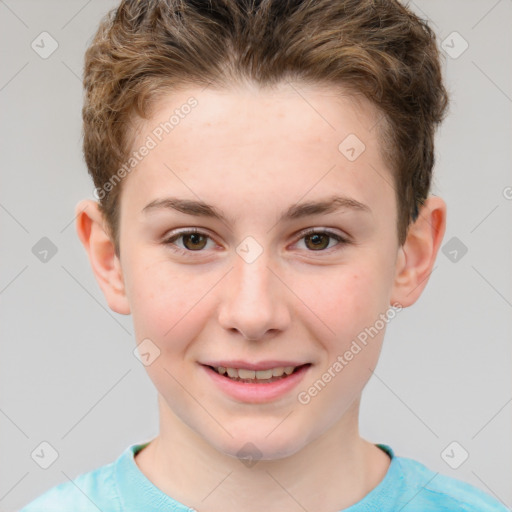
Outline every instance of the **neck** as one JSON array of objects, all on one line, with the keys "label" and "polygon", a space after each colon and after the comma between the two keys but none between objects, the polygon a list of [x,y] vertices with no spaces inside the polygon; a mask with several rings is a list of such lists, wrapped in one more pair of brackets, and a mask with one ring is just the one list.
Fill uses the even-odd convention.
[{"label": "neck", "polygon": [[169,496],[189,507],[206,512],[221,510],[225,512],[254,511],[309,510],[324,511],[341,510],[355,504],[379,484],[386,474],[390,461],[389,457],[377,447],[361,438],[358,431],[359,398],[353,403],[340,422],[294,454],[283,458],[268,460],[243,461],[218,451],[185,424],[159,398],[160,410],[160,435],[134,457],[139,468],[152,483]]}]

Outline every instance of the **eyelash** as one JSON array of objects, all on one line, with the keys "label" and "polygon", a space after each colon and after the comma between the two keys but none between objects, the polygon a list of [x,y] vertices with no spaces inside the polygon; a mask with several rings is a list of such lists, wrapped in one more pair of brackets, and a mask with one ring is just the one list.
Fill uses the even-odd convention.
[{"label": "eyelash", "polygon": [[[199,253],[204,251],[202,250],[195,251],[179,248],[173,242],[184,236],[192,234],[198,234],[206,237],[211,240],[213,239],[206,233],[194,228],[176,232],[170,237],[165,239],[163,243],[168,246],[173,251],[181,255],[189,255],[196,252]],[[331,238],[335,239],[339,243],[334,247],[347,245],[351,242],[346,238],[332,231],[323,229],[311,228],[300,233],[299,241],[306,237],[316,234],[324,234]],[[319,252],[319,253],[328,252],[333,248],[316,251],[307,251],[312,253]]]}]

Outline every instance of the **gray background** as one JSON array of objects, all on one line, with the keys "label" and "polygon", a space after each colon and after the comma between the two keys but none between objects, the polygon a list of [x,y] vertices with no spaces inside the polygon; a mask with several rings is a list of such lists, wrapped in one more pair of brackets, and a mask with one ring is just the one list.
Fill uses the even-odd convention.
[{"label": "gray background", "polygon": [[[102,15],[116,2],[106,1],[76,1],[0,0],[0,31],[3,59],[0,71],[1,157],[0,221],[2,232],[0,280],[1,318],[0,511],[14,511],[50,487],[115,460],[128,445],[154,437],[158,427],[156,392],[144,369],[132,352],[135,347],[131,319],[109,311],[74,229],[74,206],[79,199],[92,196],[93,187],[81,156],[81,80],[83,54]],[[512,0],[418,0],[408,5],[429,21],[446,48],[444,65],[452,102],[450,113],[437,136],[435,192],[448,203],[448,223],[444,244],[457,237],[439,257],[427,288],[418,303],[402,312],[389,324],[381,360],[362,397],[361,434],[371,441],[389,443],[399,455],[415,458],[435,471],[467,481],[512,506],[511,385],[512,278],[511,188],[512,84],[510,60]],[[30,455],[45,440],[58,451],[58,459],[47,469],[42,469]],[[49,32],[60,46],[45,60],[30,47],[43,30]],[[452,469],[440,454],[454,440],[470,454],[458,469]],[[41,262],[31,249],[45,236],[56,246],[56,254]],[[470,47],[455,59],[464,42],[452,32],[457,31]],[[456,247],[457,261],[448,252]],[[468,248],[462,256],[461,244]]]}]

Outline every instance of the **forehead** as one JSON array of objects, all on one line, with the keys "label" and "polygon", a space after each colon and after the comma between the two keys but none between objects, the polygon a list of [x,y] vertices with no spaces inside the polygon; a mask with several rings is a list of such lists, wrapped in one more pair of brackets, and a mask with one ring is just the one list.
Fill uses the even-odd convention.
[{"label": "forehead", "polygon": [[[163,190],[195,200],[199,194],[208,203],[219,204],[236,194],[245,198],[239,201],[239,207],[249,207],[251,197],[259,200],[258,209],[263,208],[262,197],[288,198],[283,208],[307,194],[310,200],[316,195],[334,192],[333,188],[364,203],[382,203],[382,188],[390,171],[385,167],[377,134],[378,111],[372,103],[361,97],[357,98],[332,87],[308,86],[290,82],[273,89],[244,86],[229,89],[191,88],[176,91],[162,97],[154,104],[150,118],[139,123],[133,147],[135,151],[151,140],[151,149],[130,175],[128,189],[136,190],[139,202],[163,196]],[[138,203],[139,211],[146,205]]]},{"label": "forehead", "polygon": [[[156,131],[156,136],[166,138],[165,124],[174,112],[179,115],[172,122],[173,136],[182,132],[201,139],[205,145],[209,140],[222,141],[223,146],[244,143],[255,145],[261,142],[267,142],[284,147],[284,143],[298,141],[308,144],[317,144],[322,141],[338,150],[339,139],[350,129],[358,135],[360,139],[372,144],[377,133],[376,126],[381,116],[375,105],[360,95],[352,95],[340,88],[318,84],[314,86],[289,82],[282,82],[276,86],[263,88],[252,85],[234,86],[228,89],[221,89],[211,86],[201,89],[181,89],[160,97],[153,105],[151,118],[140,124],[143,132]],[[192,109],[187,106],[193,100],[197,104]],[[158,127],[162,122],[164,133],[159,133]],[[277,140],[273,135],[280,135]]]}]

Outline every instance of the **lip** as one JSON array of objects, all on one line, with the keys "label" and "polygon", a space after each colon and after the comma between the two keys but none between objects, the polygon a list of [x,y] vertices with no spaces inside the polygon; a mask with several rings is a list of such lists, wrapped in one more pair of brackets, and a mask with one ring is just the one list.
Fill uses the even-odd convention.
[{"label": "lip", "polygon": [[309,363],[307,362],[287,361],[269,360],[253,363],[241,360],[225,360],[221,361],[212,361],[200,363],[207,366],[254,370],[256,371],[261,370],[266,370],[281,367],[287,367],[291,366],[296,367]]},{"label": "lip", "polygon": [[[289,393],[302,381],[313,364],[306,363],[298,370],[286,377],[270,383],[252,383],[238,382],[219,374],[207,365],[201,364],[200,366],[221,391],[238,401],[245,403],[263,403],[275,400]],[[302,366],[299,364],[284,364],[284,362],[279,362],[278,366]],[[217,363],[210,366],[225,366]],[[277,366],[267,366],[266,370]],[[229,364],[234,364],[234,361],[230,361]],[[236,368],[238,366],[227,366]],[[269,362],[264,363],[268,365]]]}]

